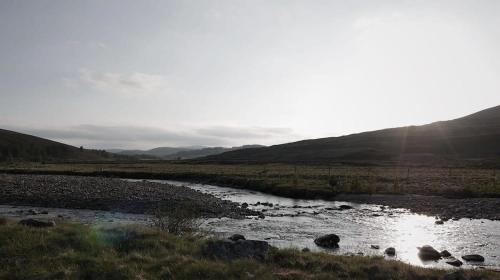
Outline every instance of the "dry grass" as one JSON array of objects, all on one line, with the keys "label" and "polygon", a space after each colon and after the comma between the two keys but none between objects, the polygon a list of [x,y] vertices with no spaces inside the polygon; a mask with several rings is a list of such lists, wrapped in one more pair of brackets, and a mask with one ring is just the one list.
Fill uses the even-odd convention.
[{"label": "dry grass", "polygon": [[[271,250],[267,259],[263,261],[244,259],[221,261],[205,259],[200,253],[205,240],[189,235],[180,237],[153,229],[136,227],[108,229],[102,229],[76,224],[64,224],[48,229],[34,229],[16,225],[12,221],[0,227],[0,279],[439,279],[447,272],[442,270],[418,268],[396,261],[387,261],[382,258],[337,256],[320,253],[301,252],[296,250]],[[478,271],[465,271],[465,276],[477,279],[498,279],[498,273],[486,270]]]},{"label": "dry grass", "polygon": [[[415,194],[438,195],[453,195],[465,197],[500,197],[500,172],[492,169],[468,168],[420,167],[368,166],[346,166],[296,165],[274,164],[255,165],[233,164],[229,165],[215,164],[180,164],[163,162],[157,163],[140,163],[70,164],[14,164],[0,167],[4,170],[20,169],[25,171],[46,172],[62,172],[78,174],[133,177],[142,178],[155,178],[188,180],[242,187],[286,196],[299,197],[324,197],[333,196],[336,192],[353,193]],[[339,183],[333,187],[331,183],[333,178]]]}]

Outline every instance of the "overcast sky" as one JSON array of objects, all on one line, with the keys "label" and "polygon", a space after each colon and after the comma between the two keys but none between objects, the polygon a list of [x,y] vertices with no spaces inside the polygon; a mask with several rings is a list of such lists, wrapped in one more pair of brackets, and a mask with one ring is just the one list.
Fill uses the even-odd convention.
[{"label": "overcast sky", "polygon": [[18,1],[0,0],[0,127],[16,130],[76,145],[98,148],[150,148],[158,146],[274,144],[307,138],[315,138],[450,119],[500,104],[500,1],[437,1],[337,1],[293,0],[161,1],[90,0],[82,1]]}]

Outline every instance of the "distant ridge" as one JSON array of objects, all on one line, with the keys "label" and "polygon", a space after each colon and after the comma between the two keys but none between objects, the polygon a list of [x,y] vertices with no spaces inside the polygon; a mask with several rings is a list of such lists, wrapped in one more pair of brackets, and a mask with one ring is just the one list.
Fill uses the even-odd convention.
[{"label": "distant ridge", "polygon": [[0,129],[0,161],[94,161],[112,159],[114,156],[104,151],[96,150],[89,150],[68,145],[42,138],[7,130]]},{"label": "distant ridge", "polygon": [[229,151],[233,151],[243,149],[261,147],[265,147],[260,145],[243,145],[245,146],[229,147],[231,148],[223,147],[208,147],[200,146],[178,147],[160,147],[148,150],[129,150],[111,149],[107,151],[122,155],[126,155],[133,156],[139,158],[149,159],[153,158],[169,160],[180,159],[190,159],[219,154]]},{"label": "distant ridge", "polygon": [[246,162],[265,163],[269,162],[284,163],[324,163],[347,162],[400,162],[433,163],[452,160],[491,160],[500,161],[500,105],[458,119],[437,122],[420,126],[411,126],[386,129],[343,136],[306,140],[262,148],[258,148],[227,152],[219,155],[209,156],[201,160],[211,162]]}]

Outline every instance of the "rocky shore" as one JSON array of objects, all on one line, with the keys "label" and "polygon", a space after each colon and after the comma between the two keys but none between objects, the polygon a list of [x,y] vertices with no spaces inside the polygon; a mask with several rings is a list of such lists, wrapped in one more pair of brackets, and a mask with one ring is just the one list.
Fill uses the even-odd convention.
[{"label": "rocky shore", "polygon": [[500,220],[500,198],[468,198],[460,199],[448,198],[437,196],[409,195],[382,195],[340,194],[334,199],[340,201],[345,201],[359,203],[378,204],[395,208],[405,208],[410,210],[415,213],[439,217],[442,220],[466,218],[479,219]]},{"label": "rocky shore", "polygon": [[48,175],[14,175],[0,174],[0,204],[37,206],[46,207],[101,210],[140,214],[150,214],[160,208],[165,210],[172,209],[185,208],[202,217],[221,217],[242,218],[262,214],[253,210],[240,208],[237,203],[219,199],[211,195],[202,193],[182,186],[174,186],[145,181],[131,182],[118,179],[90,177]]}]

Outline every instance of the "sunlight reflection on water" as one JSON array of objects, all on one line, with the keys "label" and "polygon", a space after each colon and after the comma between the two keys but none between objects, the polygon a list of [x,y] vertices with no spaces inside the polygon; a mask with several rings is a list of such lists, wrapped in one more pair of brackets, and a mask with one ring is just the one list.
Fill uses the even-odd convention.
[{"label": "sunlight reflection on water", "polygon": [[[235,233],[241,233],[249,238],[265,240],[275,246],[281,247],[308,248],[314,251],[325,251],[314,244],[313,239],[323,234],[334,233],[340,236],[341,240],[339,249],[330,252],[337,254],[383,255],[386,247],[396,247],[397,259],[416,265],[449,268],[453,268],[442,260],[438,262],[422,262],[418,257],[418,247],[431,244],[437,251],[447,250],[459,259],[466,254],[482,254],[487,260],[481,265],[500,270],[500,221],[462,219],[457,221],[451,220],[441,225],[435,224],[435,218],[411,213],[405,209],[392,209],[378,205],[360,204],[332,201],[291,199],[245,190],[227,188],[208,185],[190,184],[172,181],[166,181],[171,184],[182,185],[225,199],[241,203],[245,202],[250,204],[249,208],[266,211],[266,218],[237,220],[229,219],[209,219],[204,226],[222,237]],[[350,205],[354,209],[341,211],[333,210],[341,205]],[[379,245],[381,249],[371,249],[371,245]],[[272,207],[262,205],[263,202],[272,203]],[[472,267],[464,262],[464,267]]]}]

